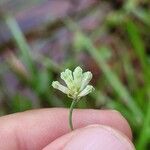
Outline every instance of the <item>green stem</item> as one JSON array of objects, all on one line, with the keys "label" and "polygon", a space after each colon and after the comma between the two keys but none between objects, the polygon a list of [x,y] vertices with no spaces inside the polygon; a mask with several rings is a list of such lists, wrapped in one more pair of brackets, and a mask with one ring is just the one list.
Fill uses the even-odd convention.
[{"label": "green stem", "polygon": [[69,125],[71,130],[73,130],[72,118],[72,114],[75,104],[76,106],[76,101],[78,100],[74,99],[71,104],[69,112]]}]

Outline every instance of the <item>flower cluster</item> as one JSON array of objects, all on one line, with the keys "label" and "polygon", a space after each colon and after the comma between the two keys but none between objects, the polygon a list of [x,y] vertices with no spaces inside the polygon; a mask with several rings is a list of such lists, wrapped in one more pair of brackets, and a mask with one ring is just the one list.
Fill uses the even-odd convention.
[{"label": "flower cluster", "polygon": [[61,84],[57,81],[53,81],[52,84],[52,85],[54,88],[59,90],[68,95],[68,97],[73,98],[71,99],[75,99],[77,100],[93,91],[94,89],[95,88],[91,85],[88,85],[90,81],[92,78],[92,73],[88,71],[88,72],[83,73],[83,71],[79,66],[75,68],[73,72],[71,70],[67,69],[63,72],[61,74],[61,79],[63,79],[67,86],[67,87]]}]

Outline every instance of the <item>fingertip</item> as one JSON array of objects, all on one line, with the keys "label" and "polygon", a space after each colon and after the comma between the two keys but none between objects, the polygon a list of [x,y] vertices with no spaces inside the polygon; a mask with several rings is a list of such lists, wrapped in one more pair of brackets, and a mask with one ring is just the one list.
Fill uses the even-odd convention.
[{"label": "fingertip", "polygon": [[82,150],[92,150],[90,149],[97,150],[113,150],[111,149],[120,150],[133,150],[135,149],[129,138],[119,131],[107,126],[99,125],[91,125],[74,131],[63,136],[59,138],[46,147],[45,148],[44,150],[52,150],[50,149],[57,150],[61,149],[64,150],[77,150],[75,149]]},{"label": "fingertip", "polygon": [[89,149],[98,150],[113,150],[111,149],[120,150],[134,150],[134,148],[129,139],[123,134],[121,132],[114,129],[110,127],[106,126],[98,125],[94,125],[96,126],[90,126],[86,128],[77,134],[65,145],[64,149],[67,150],[76,150],[74,149],[83,150],[91,150]]},{"label": "fingertip", "polygon": [[119,129],[119,130],[125,134],[126,134],[126,135],[132,142],[132,139],[133,137],[131,128],[128,122],[125,118],[119,111],[115,110],[111,110],[111,111],[114,115],[116,118],[116,120],[119,120],[117,121],[116,122],[116,126],[120,127],[119,126],[121,127],[117,129]]},{"label": "fingertip", "polygon": [[[80,127],[84,127],[91,124],[97,124],[106,125],[121,131],[122,132],[129,137],[130,140],[132,140],[132,132],[129,124],[125,118],[122,115],[119,111],[113,110],[99,110],[91,109],[88,109],[84,110],[74,110],[74,113],[73,120],[75,128],[79,128],[79,123],[80,121]],[[81,113],[85,113],[87,117],[84,120],[82,119],[86,117],[82,117]],[[77,121],[78,119],[78,123]],[[78,124],[76,124],[77,122]]]}]

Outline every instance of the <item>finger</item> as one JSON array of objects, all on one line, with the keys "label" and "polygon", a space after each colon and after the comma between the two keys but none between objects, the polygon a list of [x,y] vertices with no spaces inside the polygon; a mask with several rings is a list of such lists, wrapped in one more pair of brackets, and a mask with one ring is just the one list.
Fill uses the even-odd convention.
[{"label": "finger", "polygon": [[73,132],[71,132],[57,139],[44,148],[43,150],[85,150],[92,150],[90,149],[97,150],[135,150],[134,146],[133,145],[127,136],[126,136],[119,131],[110,127],[102,125],[94,125],[90,126],[78,129]]},{"label": "finger", "polygon": [[[0,149],[4,149],[6,147],[10,148],[14,147],[14,149],[29,149],[36,150],[41,149],[54,140],[70,131],[69,127],[68,126],[68,109],[63,109],[59,108],[61,109],[46,109],[30,111],[15,114],[6,116],[1,118],[0,121]],[[129,126],[127,122],[120,114],[115,111],[101,110],[94,110],[90,109],[88,110],[75,110],[73,113],[73,123],[75,128],[78,128],[86,126],[92,124],[98,124],[107,125],[119,130],[125,134],[130,138],[132,137],[131,131]]]}]

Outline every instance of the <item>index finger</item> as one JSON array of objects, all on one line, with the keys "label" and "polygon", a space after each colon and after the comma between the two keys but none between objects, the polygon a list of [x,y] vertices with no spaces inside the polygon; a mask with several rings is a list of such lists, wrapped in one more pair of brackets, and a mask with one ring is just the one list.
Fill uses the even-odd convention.
[{"label": "index finger", "polygon": [[[26,149],[39,150],[46,146],[48,144],[55,140],[57,138],[69,132],[70,130],[68,126],[68,109],[56,108],[52,108],[54,109],[45,109],[29,111],[1,117],[0,122],[0,149]],[[78,128],[86,126],[92,124],[100,124],[110,126],[121,131],[121,132],[125,134],[131,139],[132,136],[130,128],[127,122],[120,114],[115,111],[105,110],[97,110],[87,109],[85,110],[74,110],[73,117],[73,123],[75,128]]]}]

